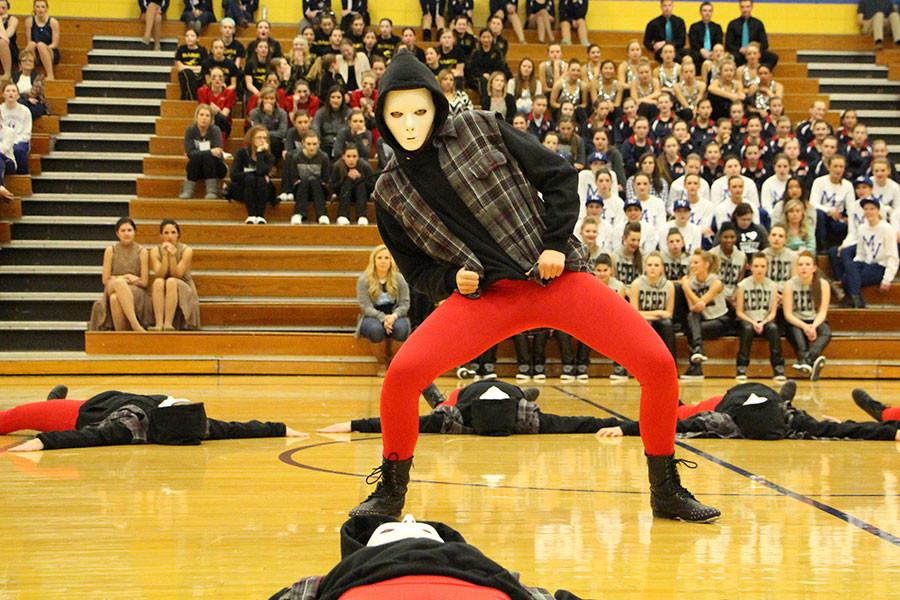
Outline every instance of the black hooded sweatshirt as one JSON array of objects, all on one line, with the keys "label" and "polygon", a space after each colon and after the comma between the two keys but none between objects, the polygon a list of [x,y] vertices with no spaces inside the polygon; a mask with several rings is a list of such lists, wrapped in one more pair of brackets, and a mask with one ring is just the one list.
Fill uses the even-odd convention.
[{"label": "black hooded sweatshirt", "polygon": [[[440,166],[434,137],[447,120],[449,111],[448,103],[435,78],[411,53],[400,51],[394,58],[381,79],[375,115],[380,134],[395,152],[399,165],[428,206],[434,211],[451,233],[461,240],[475,255],[483,265],[485,274],[480,283],[481,291],[500,279],[524,280],[528,278],[472,213],[453,189]],[[543,218],[546,228],[543,241],[545,248],[564,252],[578,216],[577,174],[566,161],[534,141],[532,136],[514,129],[499,118],[498,123],[504,144],[517,162],[529,183],[541,192],[546,210]],[[379,205],[375,205],[379,231],[401,271],[413,287],[438,302],[456,290],[456,273],[463,265],[444,265],[440,268],[423,269],[423,265],[433,265],[434,261],[411,240],[398,220]],[[383,116],[385,98],[391,91],[418,88],[428,89],[434,98],[435,116],[431,135],[419,150],[411,152],[402,148],[387,126]]]}]

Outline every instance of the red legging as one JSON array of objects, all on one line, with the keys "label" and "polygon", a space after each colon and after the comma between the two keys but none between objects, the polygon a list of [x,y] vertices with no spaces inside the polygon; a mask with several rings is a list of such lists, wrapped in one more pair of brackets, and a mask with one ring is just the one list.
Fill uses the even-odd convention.
[{"label": "red legging", "polygon": [[563,330],[620,364],[636,377],[642,387],[640,410],[641,436],[647,453],[651,455],[673,455],[678,393],[678,382],[675,362],[662,340],[639,313],[591,274],[568,271],[545,287],[530,281],[502,280],[495,283],[477,299],[469,299],[455,293],[429,316],[408,339],[392,361],[383,385],[380,409],[382,424],[384,458],[405,461],[413,456],[418,434],[418,396],[431,382],[445,372],[479,355],[493,345],[522,331],[542,327]]},{"label": "red legging", "polygon": [[16,431],[26,429],[44,432],[55,431],[62,431],[75,429],[80,407],[85,403],[81,400],[58,399],[24,404],[5,411],[0,411],[0,436]]},{"label": "red legging", "polygon": [[890,407],[885,409],[882,413],[881,421],[885,421],[900,420],[900,407]]},{"label": "red legging", "polygon": [[724,396],[722,395],[712,397],[695,405],[683,405],[678,407],[677,412],[677,417],[679,421],[700,413],[710,411],[715,411],[715,407],[721,402]]},{"label": "red legging", "polygon": [[509,600],[510,596],[501,590],[481,586],[462,580],[449,577],[432,575],[415,575],[400,577],[354,588],[341,595],[339,600],[395,600],[402,597],[413,598],[425,598],[432,600]]}]

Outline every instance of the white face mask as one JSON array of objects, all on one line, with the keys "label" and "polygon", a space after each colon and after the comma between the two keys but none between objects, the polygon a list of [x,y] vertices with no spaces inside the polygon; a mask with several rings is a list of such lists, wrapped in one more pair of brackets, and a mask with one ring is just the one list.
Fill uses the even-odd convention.
[{"label": "white face mask", "polygon": [[187,399],[181,398],[175,398],[169,395],[161,404],[160,402],[159,408],[164,408],[182,404],[189,404],[193,402]]},{"label": "white face mask", "polygon": [[431,134],[435,116],[434,100],[430,91],[424,88],[390,91],[386,96],[383,109],[385,122],[388,128],[402,148],[408,151],[415,151],[421,148]]},{"label": "white face mask", "polygon": [[444,541],[433,527],[425,523],[417,523],[412,515],[406,515],[401,523],[391,522],[380,525],[372,534],[367,544],[368,547],[374,547],[406,539],[417,538],[425,538],[444,543]]}]

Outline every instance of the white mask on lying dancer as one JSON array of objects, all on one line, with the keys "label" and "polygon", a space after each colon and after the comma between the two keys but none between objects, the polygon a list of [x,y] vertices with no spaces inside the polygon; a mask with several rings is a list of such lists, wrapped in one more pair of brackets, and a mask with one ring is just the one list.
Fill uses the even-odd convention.
[{"label": "white mask on lying dancer", "polygon": [[384,523],[377,528],[371,536],[367,544],[368,547],[374,547],[406,539],[415,538],[427,538],[441,543],[445,542],[430,524],[416,522],[412,515],[406,515],[402,522],[392,522]]},{"label": "white mask on lying dancer", "polygon": [[430,137],[435,117],[435,109],[434,100],[430,91],[423,88],[393,90],[387,93],[383,108],[383,115],[385,123],[401,147],[408,151],[418,151]]}]

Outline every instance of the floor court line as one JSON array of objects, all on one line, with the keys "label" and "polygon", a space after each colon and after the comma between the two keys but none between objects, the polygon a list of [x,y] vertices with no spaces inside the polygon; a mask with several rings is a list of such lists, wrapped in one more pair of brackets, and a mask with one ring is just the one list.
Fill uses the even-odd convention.
[{"label": "floor court line", "polygon": [[[764,477],[760,476],[682,441],[676,441],[676,445],[701,457],[715,464],[771,489],[781,495],[791,498],[828,514],[900,548],[900,537],[893,534],[841,510],[802,494],[795,492]],[[618,418],[626,419],[629,418],[603,405],[558,386],[550,386],[567,396],[581,401]]]}]

